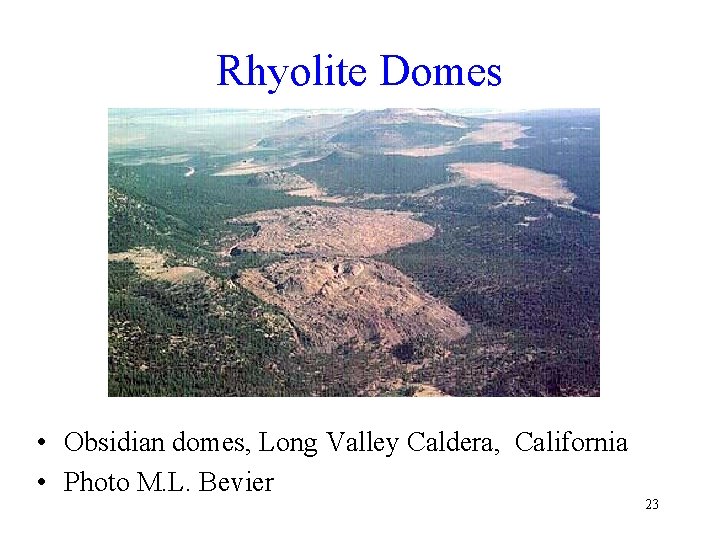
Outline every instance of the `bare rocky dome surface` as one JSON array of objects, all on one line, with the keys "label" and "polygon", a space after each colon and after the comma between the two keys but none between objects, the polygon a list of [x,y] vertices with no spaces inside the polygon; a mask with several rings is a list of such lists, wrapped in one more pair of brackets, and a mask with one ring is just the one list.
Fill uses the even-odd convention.
[{"label": "bare rocky dome surface", "polygon": [[411,243],[425,241],[434,235],[434,228],[414,218],[412,213],[337,207],[307,206],[259,212],[238,217],[233,221],[256,224],[259,228],[253,236],[241,240],[235,247],[243,250],[285,253],[287,258],[263,268],[246,270],[236,277],[236,283],[248,289],[264,301],[280,308],[306,338],[306,345],[330,351],[340,346],[366,343],[387,348],[416,337],[430,336],[439,341],[448,343],[469,334],[470,327],[460,316],[439,300],[422,291],[412,280],[393,267],[367,258]]},{"label": "bare rocky dome surface", "polygon": [[315,206],[307,206],[257,212],[241,216],[231,221],[238,223],[253,223],[259,226],[257,233],[238,242],[235,247],[246,251],[275,252],[324,256],[339,256],[370,257],[411,243],[429,240],[434,234],[434,228],[413,218],[413,214],[406,212]]},{"label": "bare rocky dome surface", "polygon": [[469,333],[470,327],[464,319],[439,300],[422,291],[406,276],[392,266],[369,259],[333,257],[329,258],[290,258],[260,269],[247,270],[238,276],[237,282],[265,301],[282,309],[313,346],[330,350],[343,344],[369,342],[385,347],[391,347],[412,338],[428,335],[446,343],[461,338]]}]

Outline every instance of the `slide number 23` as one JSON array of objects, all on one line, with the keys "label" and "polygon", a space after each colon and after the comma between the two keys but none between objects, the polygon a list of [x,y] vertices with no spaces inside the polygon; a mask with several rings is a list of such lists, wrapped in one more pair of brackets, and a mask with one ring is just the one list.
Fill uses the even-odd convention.
[{"label": "slide number 23", "polygon": [[659,508],[658,499],[648,499],[650,498],[646,499],[645,500],[647,504],[646,509],[649,510],[656,510]]}]

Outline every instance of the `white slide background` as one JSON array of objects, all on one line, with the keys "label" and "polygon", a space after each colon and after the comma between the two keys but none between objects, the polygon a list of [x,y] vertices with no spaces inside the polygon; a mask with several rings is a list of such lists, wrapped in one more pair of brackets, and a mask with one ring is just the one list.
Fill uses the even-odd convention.
[{"label": "white slide background", "polygon": [[[2,461],[0,537],[7,538],[402,538],[475,537],[524,538],[717,538],[717,420],[717,167],[712,168],[718,126],[710,51],[717,48],[711,15],[692,2],[646,8],[550,2],[321,3],[157,2],[29,3],[2,8],[3,137],[2,238]],[[413,107],[600,107],[602,119],[602,396],[596,399],[109,399],[106,386],[107,112],[108,107],[372,108]],[[379,454],[334,454],[325,443],[313,460],[299,455],[76,453],[65,451],[61,441],[69,430],[108,434],[111,429],[172,438],[181,430],[202,436],[253,436],[260,432],[321,437],[327,431],[371,429],[379,435],[405,437],[412,431],[460,430],[463,434],[493,436],[501,455],[413,453],[402,447],[390,460]],[[259,62],[294,65],[326,53],[368,67],[369,80],[363,87],[283,87],[273,96],[261,88],[217,87],[219,53],[255,54]],[[131,476],[136,471],[177,471],[191,479],[200,469],[240,477],[247,471],[278,478],[272,493],[63,493],[63,470]],[[500,87],[380,87],[380,54],[402,54],[412,63],[501,64]],[[568,429],[577,434],[627,436],[629,453],[522,453],[513,449],[517,432]],[[645,511],[645,498],[658,498],[660,510]]]}]

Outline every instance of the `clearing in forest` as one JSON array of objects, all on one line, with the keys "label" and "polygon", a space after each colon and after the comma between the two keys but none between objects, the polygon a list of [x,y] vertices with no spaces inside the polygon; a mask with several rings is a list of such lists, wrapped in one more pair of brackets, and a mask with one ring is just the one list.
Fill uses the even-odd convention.
[{"label": "clearing in forest", "polygon": [[482,125],[479,129],[469,132],[458,140],[431,147],[415,147],[395,149],[385,152],[386,155],[398,155],[414,157],[431,157],[449,154],[461,146],[497,143],[501,143],[502,150],[510,150],[518,147],[515,141],[529,137],[523,132],[531,127],[513,122],[490,122]]},{"label": "clearing in forest", "polygon": [[491,163],[476,162],[474,163],[453,163],[449,165],[449,172],[459,174],[462,185],[469,185],[490,184],[498,188],[532,195],[561,204],[572,204],[576,196],[567,188],[564,180],[558,176],[522,167],[495,162]]},{"label": "clearing in forest", "polygon": [[108,255],[108,262],[116,262],[127,261],[133,263],[141,275],[148,279],[167,281],[173,283],[187,283],[199,280],[203,280],[210,276],[204,271],[194,267],[168,267],[166,264],[166,255],[149,248],[141,247],[132,249],[126,252],[114,253]]},{"label": "clearing in forest", "polygon": [[517,148],[515,141],[529,137],[523,132],[531,127],[512,122],[491,122],[482,125],[480,129],[472,131],[460,139],[459,144],[486,144],[500,142],[503,150],[507,150]]}]

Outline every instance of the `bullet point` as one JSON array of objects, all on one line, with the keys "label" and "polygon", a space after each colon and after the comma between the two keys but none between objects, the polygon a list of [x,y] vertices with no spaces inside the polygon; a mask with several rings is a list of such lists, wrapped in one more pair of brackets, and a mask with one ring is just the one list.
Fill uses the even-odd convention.
[{"label": "bullet point", "polygon": [[43,478],[39,478],[38,480],[38,484],[40,485],[44,485],[45,483],[45,479]]},{"label": "bullet point", "polygon": [[38,444],[40,445],[44,445],[45,443],[45,439],[43,438],[39,438],[38,440]]}]

